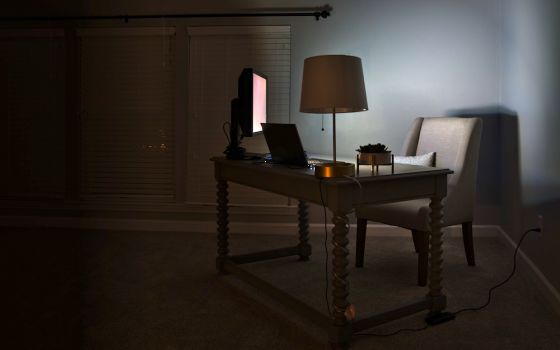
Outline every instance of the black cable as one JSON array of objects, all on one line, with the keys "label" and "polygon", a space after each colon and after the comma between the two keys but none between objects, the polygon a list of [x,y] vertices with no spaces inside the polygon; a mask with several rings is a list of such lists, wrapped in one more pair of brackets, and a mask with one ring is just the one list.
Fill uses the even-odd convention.
[{"label": "black cable", "polygon": [[428,328],[429,326],[427,323],[426,325],[420,328],[405,328],[389,333],[384,334],[370,333],[356,333],[356,335],[361,336],[369,336],[386,337],[393,336],[399,333],[404,332],[413,332],[422,331]]},{"label": "black cable", "polygon": [[228,134],[226,130],[225,131],[225,126],[228,125],[232,126],[231,125],[230,122],[227,121],[223,123],[222,128],[223,131],[228,141],[228,144],[232,143],[231,142]]},{"label": "black cable", "polygon": [[492,293],[494,290],[502,286],[508,282],[514,275],[516,271],[517,265],[516,259],[520,247],[523,241],[527,235],[531,232],[541,232],[540,228],[533,228],[526,231],[519,240],[515,249],[513,257],[513,268],[510,274],[505,280],[490,288],[488,292],[488,297],[486,303],[478,307],[464,308],[451,313],[457,315],[460,313],[470,311],[477,311],[481,310],[489,305],[491,301]]},{"label": "black cable", "polygon": [[[486,303],[479,307],[465,308],[451,313],[454,317],[460,313],[470,311],[478,311],[486,307],[490,304],[491,300],[492,292],[496,289],[502,286],[508,282],[515,274],[517,265],[516,260],[518,252],[523,241],[527,235],[531,232],[541,232],[540,228],[533,228],[524,232],[522,236],[519,240],[516,246],[513,257],[513,268],[510,274],[505,280],[490,288],[488,292],[488,297]],[[422,331],[428,328],[430,324],[426,324],[426,325],[420,328],[405,328],[389,333],[385,334],[367,333],[356,333],[356,335],[385,337],[392,336],[404,331],[413,332]]]},{"label": "black cable", "polygon": [[324,237],[325,259],[325,297],[328,313],[330,317],[331,315],[330,305],[328,293],[329,289],[329,285],[328,264],[329,258],[327,242],[328,238],[327,221],[327,215],[325,203],[323,197],[322,186],[323,178],[320,178],[319,182],[319,186],[321,202],[323,208],[324,220]]}]

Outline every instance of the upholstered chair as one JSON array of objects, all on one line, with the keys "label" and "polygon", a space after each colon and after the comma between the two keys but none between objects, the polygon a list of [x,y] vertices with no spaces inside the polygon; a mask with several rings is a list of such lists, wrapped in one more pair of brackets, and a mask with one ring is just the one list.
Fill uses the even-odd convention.
[{"label": "upholstered chair", "polygon": [[[448,176],[448,188],[447,195],[443,202],[443,227],[461,224],[465,251],[468,265],[475,266],[475,260],[473,243],[472,226],[476,187],[476,181],[478,158],[482,126],[482,120],[478,118],[466,118],[442,117],[438,118],[419,118],[415,119],[404,143],[401,153],[406,156],[422,155],[435,151],[435,167],[451,169],[454,173]],[[429,218],[430,211],[428,198],[386,204],[374,205],[366,205],[356,208],[357,224],[356,267],[363,267],[367,220],[405,228],[411,230],[414,244],[418,257],[418,285],[423,286],[427,284],[429,236],[430,229]]]}]

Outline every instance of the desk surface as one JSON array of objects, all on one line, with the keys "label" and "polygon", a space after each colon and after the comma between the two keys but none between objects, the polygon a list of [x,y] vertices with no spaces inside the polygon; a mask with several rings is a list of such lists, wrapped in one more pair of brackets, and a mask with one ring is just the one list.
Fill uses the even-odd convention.
[{"label": "desk surface", "polygon": [[[379,166],[379,171],[374,173],[370,170],[372,166],[364,165],[360,166],[360,174],[353,177],[361,182],[368,181],[381,181],[390,177],[422,176],[424,174],[432,176],[438,174],[449,174],[454,173],[450,170],[445,168],[430,167],[406,164],[401,164],[395,163],[394,168],[394,172],[391,172],[391,166],[387,165],[383,166]],[[229,160],[223,157],[214,157],[210,159],[215,162],[227,164],[228,167],[238,167],[247,170],[269,173],[273,172],[277,173],[281,173],[285,176],[296,177],[308,177],[320,181],[314,175],[314,170],[311,168],[305,168],[294,166],[279,164],[275,164],[262,161],[246,160]],[[328,181],[343,182],[354,181],[346,177],[342,178],[329,178]]]},{"label": "desk surface", "polygon": [[[229,160],[222,157],[211,158],[215,163],[216,179],[223,179],[249,186],[259,188],[282,195],[298,198],[318,204],[324,204],[335,211],[338,207],[347,209],[363,204],[370,204],[409,199],[430,197],[434,192],[433,177],[444,176],[453,173],[448,169],[402,164],[395,164],[393,174],[390,166],[379,166],[379,172],[372,173],[370,166],[361,166],[360,174],[354,177],[320,179],[315,177],[313,169],[245,160]],[[441,189],[444,196],[446,189]]]}]

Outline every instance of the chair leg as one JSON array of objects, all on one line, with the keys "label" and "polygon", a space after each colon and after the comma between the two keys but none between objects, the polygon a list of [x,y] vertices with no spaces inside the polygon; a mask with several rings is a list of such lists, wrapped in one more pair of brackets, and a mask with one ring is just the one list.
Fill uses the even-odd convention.
[{"label": "chair leg", "polygon": [[414,246],[415,248],[415,252],[418,253],[419,251],[419,244],[420,246],[419,240],[420,240],[423,233],[420,231],[415,230],[411,230],[412,235],[413,239]]},{"label": "chair leg", "polygon": [[364,261],[365,242],[366,238],[367,219],[362,218],[358,218],[357,223],[357,235],[356,246],[355,267],[363,267]]},{"label": "chair leg", "polygon": [[418,251],[418,286],[427,286],[428,268],[429,246],[429,233],[427,232],[416,231],[418,233],[417,240],[419,253]]},{"label": "chair leg", "polygon": [[469,266],[475,266],[475,259],[473,239],[472,226],[472,222],[466,222],[462,224],[462,230],[464,246],[466,256],[467,260]]}]

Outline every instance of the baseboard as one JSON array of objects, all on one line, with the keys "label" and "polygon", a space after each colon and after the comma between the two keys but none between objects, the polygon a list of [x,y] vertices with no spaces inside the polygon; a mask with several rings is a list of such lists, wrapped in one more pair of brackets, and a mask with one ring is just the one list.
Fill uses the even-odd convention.
[{"label": "baseboard", "polygon": [[[524,253],[522,249],[519,249],[518,253],[520,257],[521,267],[528,272],[527,274],[534,282],[537,287],[537,289],[558,315],[560,315],[560,292],[552,285],[548,279],[530,258]],[[497,229],[514,250],[517,245],[509,236],[500,226],[496,226]]]},{"label": "baseboard", "polygon": [[[217,223],[213,221],[173,220],[117,219],[113,218],[71,217],[33,216],[1,216],[0,221],[0,226],[11,227],[40,228],[66,228],[75,229],[98,230],[167,232],[182,232],[215,233],[217,229]],[[274,222],[232,222],[229,223],[229,233],[258,234],[274,235],[285,234],[295,234],[299,231],[297,222],[288,223]],[[324,224],[312,223],[308,225],[310,234],[319,234],[324,233]],[[399,228],[383,225],[368,225],[368,233],[377,232],[376,228],[383,228],[393,232],[399,230]],[[326,229],[330,232],[333,225],[328,224]]]},{"label": "baseboard", "polygon": [[[216,233],[217,225],[215,221],[169,220],[156,219],[152,220],[123,218],[123,219],[95,217],[64,217],[42,216],[0,216],[0,226],[9,227],[48,228],[62,228],[96,230],[137,231],[164,232],[181,232]],[[280,235],[285,234],[295,234],[299,231],[297,222],[233,222],[228,225],[231,233]],[[381,224],[368,223],[367,236],[410,236],[410,231],[402,228]],[[322,223],[309,223],[309,234],[324,234],[326,226]],[[495,227],[491,225],[474,225],[475,228],[482,228],[486,230],[477,230],[476,236],[493,236],[495,231],[487,229]],[[444,228],[445,235],[461,235],[461,225]],[[350,230],[354,232],[357,224],[349,224]],[[327,232],[331,231],[333,224],[327,223]]]},{"label": "baseboard", "polygon": [[[34,228],[63,228],[74,229],[97,230],[128,231],[171,232],[183,232],[204,233],[216,232],[216,223],[209,221],[171,220],[164,220],[158,219],[154,220],[134,219],[94,218],[55,217],[27,216],[5,216],[0,218],[0,226],[11,227]],[[233,232],[244,229],[246,225],[250,229],[255,230],[255,223],[241,223],[241,227],[235,223],[230,223],[230,231]]]},{"label": "baseboard", "polygon": [[[67,217],[37,216],[2,216],[0,219],[0,226],[9,227],[34,228],[60,228],[94,230],[135,231],[164,232],[183,232],[206,233],[215,233],[217,230],[217,223],[212,221],[178,220],[164,220],[158,219],[154,220],[136,219],[96,218],[87,217],[83,218]],[[229,227],[230,233],[269,234],[296,234],[298,230],[297,223],[284,223],[274,222],[270,223],[252,222],[230,222]],[[312,225],[310,227],[310,233],[319,233],[319,225]]]}]

